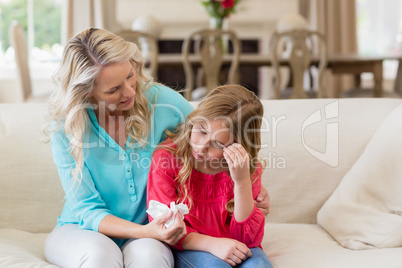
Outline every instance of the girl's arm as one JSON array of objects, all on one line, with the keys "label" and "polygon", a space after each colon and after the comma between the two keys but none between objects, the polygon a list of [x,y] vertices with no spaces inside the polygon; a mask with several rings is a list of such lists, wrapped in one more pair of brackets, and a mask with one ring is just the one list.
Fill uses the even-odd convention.
[{"label": "girl's arm", "polygon": [[236,220],[240,222],[243,221],[249,217],[252,212],[254,208],[254,202],[252,192],[251,180],[249,178],[247,183],[247,181],[239,183],[235,183],[234,188],[234,216]]},{"label": "girl's arm", "polygon": [[234,190],[234,211],[230,227],[230,231],[233,238],[244,243],[251,248],[260,246],[264,233],[265,217],[260,209],[256,207],[254,198],[256,199],[261,189],[261,180],[262,168],[260,164],[252,176],[254,177],[250,179],[249,164],[249,159],[248,155],[242,146],[238,144],[235,144],[226,148],[224,155],[228,163],[231,177],[235,183]]},{"label": "girl's arm", "polygon": [[233,145],[229,146],[224,149],[224,156],[229,166],[230,175],[234,183],[234,216],[237,222],[243,221],[248,218],[254,209],[254,202],[252,190],[252,186],[250,178],[250,167],[249,169],[250,162],[249,155],[245,150],[240,144],[234,143]]},{"label": "girl's arm", "polygon": [[251,257],[251,252],[249,248],[244,244],[234,239],[226,238],[218,238],[205,235],[197,233],[190,233],[184,238],[182,246],[186,250],[195,250],[208,252],[214,255],[224,261],[233,266],[240,264],[249,257]]}]

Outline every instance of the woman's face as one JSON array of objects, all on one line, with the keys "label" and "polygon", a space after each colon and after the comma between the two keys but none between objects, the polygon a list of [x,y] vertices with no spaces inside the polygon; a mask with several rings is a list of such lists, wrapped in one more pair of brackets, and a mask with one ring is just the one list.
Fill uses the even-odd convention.
[{"label": "woman's face", "polygon": [[94,90],[90,95],[95,101],[101,108],[104,104],[106,108],[106,113],[113,114],[119,114],[132,108],[134,104],[136,92],[135,85],[136,87],[136,75],[133,67],[129,61],[118,63],[116,63],[103,67],[97,78],[96,78]]}]

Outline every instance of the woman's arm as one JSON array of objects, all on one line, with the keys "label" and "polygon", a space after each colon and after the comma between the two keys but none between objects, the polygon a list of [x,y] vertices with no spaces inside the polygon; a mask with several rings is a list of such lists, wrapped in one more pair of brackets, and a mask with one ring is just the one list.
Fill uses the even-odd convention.
[{"label": "woman's arm", "polygon": [[141,225],[119,218],[115,216],[111,215],[106,216],[101,222],[99,226],[99,232],[104,234],[110,237],[123,239],[132,238],[153,238],[165,242],[169,244],[176,244],[186,233],[185,225],[180,214],[181,213],[177,213],[175,219],[174,224],[168,228],[165,227],[164,224],[172,215],[171,210],[160,217],[156,218],[155,220],[150,223],[146,225]]},{"label": "woman's arm", "polygon": [[86,165],[83,166],[81,172],[81,178],[79,182],[74,179],[71,173],[76,166],[75,161],[71,154],[69,147],[69,141],[64,132],[60,131],[52,134],[51,140],[51,144],[53,159],[56,165],[60,179],[62,185],[65,193],[65,199],[68,201],[71,208],[71,213],[77,222],[80,228],[97,231],[100,221],[106,216],[111,214],[111,212],[101,198],[93,181],[91,174]]},{"label": "woman's arm", "polygon": [[258,209],[259,208],[261,210],[264,215],[265,216],[267,216],[269,214],[270,210],[270,197],[268,192],[266,188],[265,187],[261,187],[261,189],[255,201],[254,201]]},{"label": "woman's arm", "polygon": [[[161,149],[154,152],[148,177],[147,190],[147,204],[149,204],[149,201],[154,200],[164,204],[169,205],[172,201],[176,202],[178,198],[178,191],[179,191],[177,182],[175,181],[176,173],[179,169],[177,160],[173,154],[163,149]],[[182,245],[183,239],[179,239],[177,243],[170,243],[170,245],[177,249],[182,249]],[[186,233],[197,232],[186,224],[185,224],[184,224]],[[156,220],[149,216],[149,220],[152,223]],[[184,223],[188,222],[184,219]],[[183,222],[182,218],[179,219]],[[183,235],[180,236],[183,238]]]}]

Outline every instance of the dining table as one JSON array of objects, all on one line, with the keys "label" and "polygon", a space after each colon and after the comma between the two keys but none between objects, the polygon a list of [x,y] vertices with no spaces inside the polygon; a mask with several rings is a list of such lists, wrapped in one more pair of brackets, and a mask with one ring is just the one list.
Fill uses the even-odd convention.
[{"label": "dining table", "polygon": [[[383,77],[383,62],[386,60],[395,60],[402,61],[402,55],[394,55],[390,54],[384,55],[347,54],[346,54],[329,54],[327,61],[327,68],[331,70],[333,74],[354,74],[356,86],[360,84],[360,74],[367,72],[373,74],[374,86],[373,97],[382,97],[383,91],[382,85]],[[268,67],[272,65],[272,59],[269,54],[247,53],[242,53],[240,56],[240,65],[243,66]],[[178,53],[171,54],[169,53],[158,55],[158,65],[162,67],[176,67],[182,65],[182,55]],[[190,56],[190,62],[195,65],[200,64],[200,56]],[[223,63],[229,63],[231,59],[231,55],[225,55],[223,59]],[[284,65],[288,65],[289,63],[288,59],[279,59],[279,64]],[[312,57],[311,64],[314,65],[318,65],[318,58]],[[402,71],[398,71],[398,76],[395,81],[402,80]],[[338,90],[335,94],[335,97],[340,97],[342,91]]]}]

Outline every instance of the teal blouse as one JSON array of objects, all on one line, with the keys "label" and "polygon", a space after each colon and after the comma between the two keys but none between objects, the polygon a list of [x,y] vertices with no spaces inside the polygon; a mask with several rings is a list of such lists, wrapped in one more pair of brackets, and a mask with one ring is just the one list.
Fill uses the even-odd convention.
[{"label": "teal blouse", "polygon": [[[167,87],[160,85],[155,85],[143,93],[149,102],[149,109],[153,110],[151,118],[151,130],[146,147],[130,146],[130,140],[127,141],[126,148],[121,148],[99,125],[93,108],[87,108],[89,129],[84,136],[84,165],[82,171],[82,181],[80,185],[72,185],[72,177],[71,172],[75,167],[75,160],[70,154],[68,136],[61,130],[54,133],[51,137],[53,158],[58,170],[60,179],[65,192],[65,202],[62,212],[57,221],[57,227],[66,224],[77,224],[82,229],[97,231],[100,223],[105,216],[111,214],[126,220],[140,224],[148,224],[146,197],[146,187],[152,154],[157,144],[165,139],[165,130],[173,130],[177,124],[184,121],[193,108],[180,94]],[[114,239],[120,247],[125,241],[120,239]]]}]

